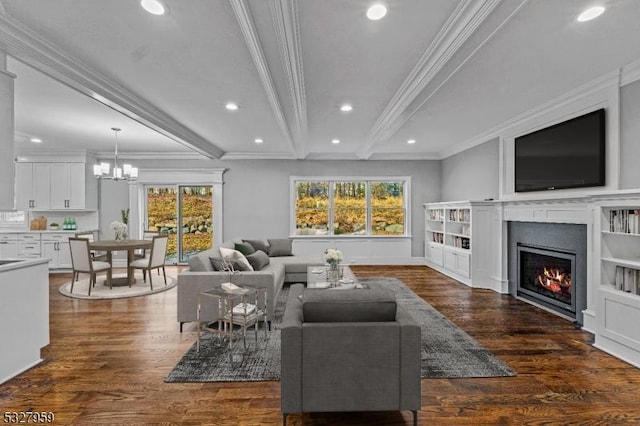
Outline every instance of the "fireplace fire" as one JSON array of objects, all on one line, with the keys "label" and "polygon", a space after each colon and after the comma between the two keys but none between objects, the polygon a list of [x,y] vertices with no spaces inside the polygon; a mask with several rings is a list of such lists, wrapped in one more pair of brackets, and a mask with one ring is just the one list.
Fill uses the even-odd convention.
[{"label": "fireplace fire", "polygon": [[519,268],[517,290],[519,296],[568,316],[575,315],[575,298],[572,287],[575,274],[575,254],[547,247],[530,246],[518,244],[518,264]]},{"label": "fireplace fire", "polygon": [[545,289],[554,293],[571,297],[571,274],[556,267],[543,267],[543,271],[536,276],[536,281]]}]

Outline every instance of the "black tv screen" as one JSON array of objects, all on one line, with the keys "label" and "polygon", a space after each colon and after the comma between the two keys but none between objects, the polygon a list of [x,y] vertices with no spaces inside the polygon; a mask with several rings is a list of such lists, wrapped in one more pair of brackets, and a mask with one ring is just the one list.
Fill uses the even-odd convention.
[{"label": "black tv screen", "polygon": [[515,192],[521,192],[586,187],[605,186],[605,110],[601,109],[558,124],[515,138]]}]

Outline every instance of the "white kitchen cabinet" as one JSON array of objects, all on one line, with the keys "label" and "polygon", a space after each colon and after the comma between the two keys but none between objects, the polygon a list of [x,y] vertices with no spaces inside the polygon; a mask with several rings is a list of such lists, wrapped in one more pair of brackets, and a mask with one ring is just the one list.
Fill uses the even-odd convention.
[{"label": "white kitchen cabinet", "polygon": [[19,163],[16,163],[16,208],[24,210],[46,210],[50,209],[50,165],[47,163]]},{"label": "white kitchen cabinet", "polygon": [[49,258],[49,268],[72,268],[71,258],[68,239],[68,235],[62,234],[42,234],[42,258]]},{"label": "white kitchen cabinet", "polygon": [[41,239],[39,233],[22,233],[17,235],[18,250],[17,257],[26,259],[37,258],[41,258]]},{"label": "white kitchen cabinet", "polygon": [[16,258],[18,253],[17,242],[17,235],[13,233],[6,234],[0,234],[0,259]]},{"label": "white kitchen cabinet", "polygon": [[57,211],[70,210],[97,210],[97,182],[90,172],[90,167],[85,162],[53,162],[49,163],[39,162],[17,162],[16,167],[16,190],[17,208],[33,210],[53,210]]},{"label": "white kitchen cabinet", "polygon": [[86,180],[84,163],[51,163],[51,209],[56,210],[60,210],[71,209],[76,210],[85,209],[86,205],[86,201],[85,184]]}]

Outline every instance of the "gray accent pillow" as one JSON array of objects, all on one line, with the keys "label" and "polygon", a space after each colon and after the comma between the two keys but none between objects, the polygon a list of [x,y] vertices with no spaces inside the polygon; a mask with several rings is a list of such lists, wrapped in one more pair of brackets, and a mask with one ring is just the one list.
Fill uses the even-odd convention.
[{"label": "gray accent pillow", "polygon": [[249,240],[245,239],[244,242],[251,244],[256,251],[260,250],[266,253],[269,253],[269,245],[267,241],[263,240]]},{"label": "gray accent pillow", "polygon": [[237,261],[226,261],[220,257],[210,257],[209,259],[214,271],[227,271],[226,267],[232,266],[234,271],[241,271],[247,268]]},{"label": "gray accent pillow", "polygon": [[256,250],[250,243],[242,241],[244,242],[238,242],[234,243],[234,249],[240,252],[244,255],[246,256],[255,253]]},{"label": "gray accent pillow", "polygon": [[224,271],[226,266],[224,260],[220,257],[209,257],[209,259],[214,271]]},{"label": "gray accent pillow", "polygon": [[269,250],[268,254],[270,257],[289,256],[293,256],[292,249],[292,240],[287,238],[287,239],[268,239],[269,245]]},{"label": "gray accent pillow", "polygon": [[270,263],[269,257],[263,250],[258,250],[251,254],[246,256],[247,259],[252,266],[256,271],[261,270]]},{"label": "gray accent pillow", "polygon": [[381,288],[373,288],[369,289],[359,289],[335,291],[323,289],[306,289],[303,298],[303,322],[372,322],[395,321],[396,315],[396,299],[392,291]]}]

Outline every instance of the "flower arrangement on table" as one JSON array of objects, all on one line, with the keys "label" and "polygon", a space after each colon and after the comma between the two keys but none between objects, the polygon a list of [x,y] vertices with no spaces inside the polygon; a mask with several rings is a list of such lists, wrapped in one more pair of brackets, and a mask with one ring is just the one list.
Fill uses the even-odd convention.
[{"label": "flower arrangement on table", "polygon": [[343,260],[343,256],[342,252],[338,249],[332,248],[328,248],[325,252],[324,258],[327,264],[332,265],[337,265]]},{"label": "flower arrangement on table", "polygon": [[327,271],[327,277],[328,281],[334,285],[336,285],[338,281],[339,277],[339,265],[343,258],[343,254],[339,249],[331,248],[325,251],[324,259],[329,266],[329,268]]},{"label": "flower arrangement on table", "polygon": [[128,226],[124,222],[115,221],[111,223],[111,228],[114,230],[115,234],[115,239],[118,240],[122,240],[126,239],[127,235]]}]

